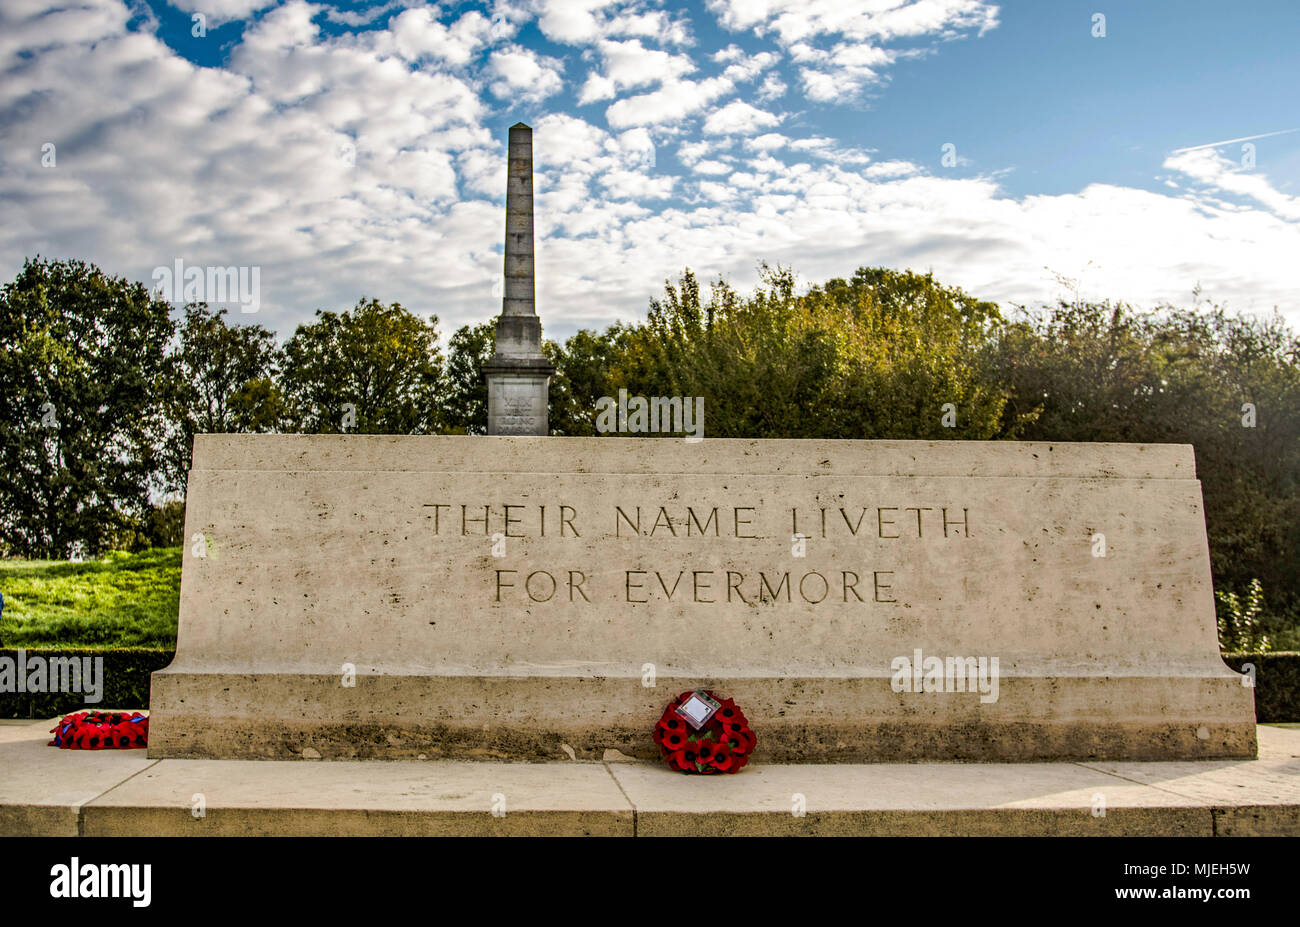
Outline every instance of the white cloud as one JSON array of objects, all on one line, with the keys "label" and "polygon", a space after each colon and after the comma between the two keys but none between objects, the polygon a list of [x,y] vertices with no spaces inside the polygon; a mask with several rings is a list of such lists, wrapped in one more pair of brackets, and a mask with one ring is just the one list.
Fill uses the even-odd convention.
[{"label": "white cloud", "polygon": [[373,22],[385,13],[401,8],[407,5],[408,0],[390,0],[388,2],[357,11],[342,10],[326,7],[325,12],[326,18],[330,21],[354,27],[359,27]]},{"label": "white cloud", "polygon": [[[73,256],[146,282],[153,267],[173,261],[261,266],[264,310],[255,319],[286,335],[318,307],[347,308],[363,293],[441,315],[445,329],[496,313],[505,164],[498,89],[534,94],[559,67],[512,44],[531,14],[523,1],[493,2],[484,13],[458,7],[411,7],[380,28],[326,37],[316,26],[321,7],[293,0],[250,23],[220,67],[188,64],[149,32],[127,32],[130,9],[118,0],[80,0],[78,9],[60,14],[42,0],[10,0],[0,6],[0,187],[0,277],[12,277],[26,255]],[[539,306],[550,332],[639,316],[664,279],[684,267],[749,286],[757,260],[790,264],[811,280],[847,275],[862,264],[925,269],[984,298],[1030,303],[1057,295],[1045,266],[1073,275],[1091,259],[1084,297],[1118,297],[1137,304],[1185,300],[1194,284],[1237,309],[1287,308],[1300,288],[1300,204],[1263,171],[1249,171],[1209,149],[1174,152],[1164,161],[1160,193],[1099,184],[1065,195],[1007,196],[994,176],[958,180],[905,160],[876,161],[828,128],[757,106],[777,71],[725,72],[752,59],[727,49],[697,54],[703,77],[666,39],[628,31],[673,22],[636,2],[577,5],[595,22],[589,50],[619,98],[591,122],[561,111],[535,118]],[[929,23],[928,38],[954,28],[950,2],[875,23],[876,33],[851,46],[863,10],[886,11],[920,4],[810,3],[803,27],[781,18],[795,8],[782,0],[753,0],[752,26],[779,38],[796,67],[835,79],[858,67],[888,77],[879,45]],[[41,168],[38,153],[47,141],[58,145],[57,168]],[[619,65],[600,56],[604,43],[630,53]],[[582,15],[547,27],[581,32]],[[666,74],[638,70],[638,60],[660,62]],[[657,142],[676,156],[657,166]],[[701,135],[702,126],[735,134]]]},{"label": "white cloud", "polygon": [[707,0],[707,5],[725,27],[734,31],[752,30],[760,34],[774,33],[786,44],[822,35],[840,35],[857,40],[887,40],[928,35],[950,36],[971,30],[983,32],[997,25],[998,5],[982,0],[874,0],[870,2],[846,2],[842,0]]},{"label": "white cloud", "polygon": [[[480,279],[489,295],[495,204],[458,201],[456,170],[461,153],[500,146],[481,125],[486,109],[470,85],[449,73],[410,69],[390,29],[322,40],[306,3],[289,3],[250,25],[224,68],[199,68],[184,61],[151,35],[125,31],[126,8],[112,0],[90,0],[84,19],[101,26],[59,33],[57,43],[15,69],[8,65],[0,87],[0,112],[26,97],[33,102],[23,120],[5,126],[15,146],[0,153],[0,194],[8,203],[20,191],[30,206],[9,210],[0,233],[0,262],[10,269],[34,253],[89,259],[114,272],[149,281],[152,267],[182,258],[189,264],[250,264],[262,267],[264,322],[286,334],[317,306],[343,307],[367,291],[427,312],[430,287],[465,288]],[[47,169],[26,155],[49,140],[57,146],[57,166]],[[12,8],[6,4],[0,34],[13,36]]]},{"label": "white cloud", "polygon": [[623,41],[602,41],[596,46],[603,60],[603,72],[590,75],[579,96],[580,104],[612,98],[624,90],[673,81],[695,69],[695,64],[688,56],[645,47],[639,39]]},{"label": "white cloud", "polygon": [[766,133],[761,135],[745,139],[744,144],[748,150],[768,151],[775,150],[786,146],[790,140],[785,136],[779,133]]},{"label": "white cloud", "polygon": [[1276,215],[1288,220],[1300,220],[1300,196],[1289,196],[1274,188],[1264,174],[1246,170],[1239,164],[1208,148],[1197,147],[1173,153],[1164,163],[1164,167],[1175,171],[1210,188],[1254,200]]},{"label": "white cloud", "polygon": [[717,77],[697,81],[679,80],[667,82],[660,90],[619,100],[606,110],[606,119],[615,128],[677,123],[693,115],[717,98],[734,90],[734,84],[725,78]]},{"label": "white cloud", "polygon": [[730,103],[710,114],[703,124],[703,131],[708,134],[752,134],[760,129],[774,126],[780,123],[780,117],[738,100]]},{"label": "white cloud", "polygon": [[[901,58],[925,54],[926,48],[891,49],[884,47],[896,40],[928,40],[932,42],[972,34],[981,35],[998,24],[998,6],[985,0],[874,0],[870,2],[844,2],[840,0],[707,0],[707,5],[724,27],[733,31],[751,31],[760,36],[771,35],[788,50],[793,60],[800,64],[800,82],[806,98],[819,103],[851,102],[889,79],[885,69]],[[762,99],[779,97],[786,87],[771,83]]]},{"label": "white cloud", "polygon": [[617,169],[606,172],[600,179],[600,184],[608,194],[618,198],[628,198],[638,200],[657,200],[667,198],[673,194],[677,179],[671,176],[652,177],[643,172]]},{"label": "white cloud", "polygon": [[841,147],[833,138],[815,136],[786,141],[793,151],[804,152],[827,161],[848,165],[868,163],[871,159],[868,153],[859,149]]},{"label": "white cloud", "polygon": [[[719,203],[730,203],[738,199],[737,191],[727,184],[705,181],[698,184],[700,194],[704,198]],[[705,216],[710,216],[706,211]]]},{"label": "white cloud", "polygon": [[696,162],[691,169],[696,173],[711,175],[730,173],[733,169],[731,165],[725,162],[718,160],[709,160],[707,159]]},{"label": "white cloud", "polygon": [[492,92],[500,98],[516,98],[531,102],[537,102],[560,91],[563,87],[562,70],[564,65],[560,61],[542,56],[522,46],[513,46],[506,49],[494,51],[490,57],[489,71],[499,79],[492,83]]},{"label": "white cloud", "polygon": [[0,63],[7,69],[17,64],[16,53],[20,50],[35,52],[68,44],[87,43],[118,35],[123,31],[131,12],[124,5],[116,3],[88,2],[79,7],[54,7],[43,0],[6,0],[0,9]]},{"label": "white cloud", "polygon": [[920,174],[920,169],[912,163],[904,161],[889,161],[872,164],[863,171],[864,176],[873,179],[890,179]]},{"label": "white cloud", "polygon": [[614,98],[617,93],[617,86],[613,80],[601,74],[591,73],[579,93],[578,103],[582,105]]},{"label": "white cloud", "polygon": [[712,152],[718,150],[728,143],[728,140],[702,139],[694,142],[683,142],[678,145],[677,151],[678,159],[688,166],[692,165]]},{"label": "white cloud", "polygon": [[436,9],[427,7],[407,10],[391,21],[385,37],[391,36],[391,44],[404,59],[414,62],[424,59],[436,59],[458,67],[467,64],[475,53],[486,44],[491,28],[489,21],[475,10],[466,13],[449,26],[435,18]]},{"label": "white cloud", "polygon": [[687,22],[683,19],[673,19],[664,11],[651,11],[639,13],[627,13],[614,17],[607,26],[604,34],[611,35],[639,36],[653,39],[663,44],[682,46],[691,44],[692,38]]},{"label": "white cloud", "polygon": [[534,159],[538,174],[536,186],[539,200],[539,216],[544,207],[549,228],[572,234],[589,234],[602,218],[617,226],[630,214],[640,214],[649,210],[628,200],[659,200],[672,195],[677,180],[673,176],[653,174],[656,158],[655,146],[649,132],[643,128],[636,128],[617,134],[612,134],[577,117],[557,112],[539,119],[534,132]]},{"label": "white cloud", "polygon": [[780,98],[786,93],[787,85],[777,74],[769,74],[754,97],[760,102],[770,102]]},{"label": "white cloud", "polygon": [[253,13],[275,5],[278,0],[169,0],[169,4],[178,9],[191,14],[198,12],[204,15],[209,26],[217,25],[234,20],[246,19]]},{"label": "white cloud", "polygon": [[724,76],[731,80],[738,82],[745,82],[751,80],[764,71],[774,65],[780,60],[780,56],[773,52],[762,52],[745,56],[731,64],[724,70]]},{"label": "white cloud", "polygon": [[589,43],[601,37],[602,11],[612,5],[613,0],[541,0],[537,5],[539,13],[538,25],[545,36],[553,41],[564,43]]},{"label": "white cloud", "polygon": [[867,45],[840,43],[828,51],[800,43],[791,47],[791,57],[804,65],[799,72],[806,97],[816,102],[831,102],[854,99],[865,89],[885,80],[884,69],[899,57],[896,52]]},{"label": "white cloud", "polygon": [[685,45],[691,41],[690,30],[682,19],[673,19],[662,10],[646,10],[640,2],[625,3],[618,0],[534,0],[538,15],[538,26],[544,35],[553,42],[574,45],[591,44],[601,39],[622,36],[637,36],[654,39],[664,44]]}]

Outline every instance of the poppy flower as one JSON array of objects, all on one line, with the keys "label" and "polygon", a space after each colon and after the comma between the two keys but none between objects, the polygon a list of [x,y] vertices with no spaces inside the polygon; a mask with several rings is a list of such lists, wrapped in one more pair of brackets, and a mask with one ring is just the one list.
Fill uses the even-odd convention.
[{"label": "poppy flower", "polygon": [[686,723],[682,718],[674,713],[671,715],[666,715],[657,723],[656,727],[657,731],[685,733],[687,728]]},{"label": "poppy flower", "polygon": [[749,727],[744,722],[736,720],[724,720],[721,724],[724,735],[732,735],[744,732]]},{"label": "poppy flower", "polygon": [[732,752],[725,743],[717,745],[709,759],[709,763],[712,767],[720,772],[725,772],[731,769],[734,763]]},{"label": "poppy flower", "polygon": [[732,733],[724,736],[721,743],[727,746],[732,753],[744,755],[751,751],[753,746],[748,737],[738,733]]},{"label": "poppy flower", "polygon": [[687,736],[684,732],[665,732],[660,740],[661,746],[671,752],[674,752],[685,747],[688,743]]},{"label": "poppy flower", "polygon": [[720,745],[711,740],[703,740],[696,743],[697,761],[702,764],[706,764],[711,762],[714,755],[718,750]]},{"label": "poppy flower", "polygon": [[689,745],[676,751],[670,755],[670,765],[675,769],[685,772],[692,772],[696,770],[697,753],[693,744]]}]

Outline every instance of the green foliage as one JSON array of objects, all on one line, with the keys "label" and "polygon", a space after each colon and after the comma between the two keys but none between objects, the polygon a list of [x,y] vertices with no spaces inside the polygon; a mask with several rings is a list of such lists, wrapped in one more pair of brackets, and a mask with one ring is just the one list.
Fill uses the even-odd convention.
[{"label": "green foliage", "polygon": [[862,268],[848,281],[837,279],[811,289],[804,299],[810,313],[836,337],[838,353],[831,425],[823,436],[850,438],[986,439],[1015,436],[1023,419],[1002,414],[1011,394],[996,376],[989,340],[1003,322],[997,306],[936,282],[931,275]]},{"label": "green foliage", "polygon": [[450,339],[447,366],[446,394],[443,403],[444,422],[448,433],[471,434],[486,434],[488,422],[488,393],[481,369],[494,354],[495,325],[492,321],[473,326],[464,326],[457,330]]},{"label": "green foliage", "polygon": [[168,357],[161,396],[168,426],[164,447],[165,487],[184,493],[194,434],[267,431],[275,427],[282,415],[282,401],[275,377],[280,357],[273,332],[258,325],[228,325],[224,319],[226,309],[211,312],[204,304],[188,304],[179,327],[178,344]]},{"label": "green foliage", "polygon": [[1261,631],[1259,619],[1263,609],[1263,592],[1258,579],[1252,579],[1249,585],[1244,605],[1236,593],[1220,590],[1215,592],[1219,605],[1217,620],[1221,650],[1255,653],[1268,652],[1271,648],[1269,637]]},{"label": "green foliage", "polygon": [[706,437],[808,437],[824,426],[836,353],[829,332],[806,312],[794,294],[794,277],[788,270],[764,268],[762,285],[747,301],[721,280],[711,286],[708,301],[702,301],[697,280],[688,269],[677,286],[666,285],[664,301],[652,300],[647,322],[629,333],[626,355],[611,377],[611,387],[625,387],[631,395],[704,397]]},{"label": "green foliage", "polygon": [[550,429],[555,435],[592,436],[597,435],[593,412],[598,399],[603,396],[616,396],[618,387],[613,378],[617,363],[627,350],[626,342],[630,329],[615,325],[602,334],[583,329],[571,336],[562,346],[548,341],[544,343],[544,351],[557,368],[550,387]]},{"label": "green foliage", "polygon": [[1266,653],[1225,653],[1223,659],[1235,672],[1245,673],[1247,663],[1254,667],[1255,684],[1254,689],[1257,721],[1261,723],[1277,723],[1300,722],[1300,653],[1275,651]]},{"label": "green foliage", "polygon": [[[150,674],[167,666],[173,659],[174,649],[130,649],[94,650],[57,648],[33,650],[25,648],[27,658],[34,656],[45,658],[90,657],[103,659],[103,691],[100,703],[88,705],[81,693],[0,693],[0,718],[55,718],[76,711],[99,709],[143,710],[150,706]],[[0,655],[15,659],[17,655],[14,650],[0,650]]]},{"label": "green foliage", "polygon": [[285,399],[288,430],[312,433],[431,434],[442,430],[443,360],[437,346],[437,316],[424,320],[395,303],[385,306],[377,300],[361,300],[352,311],[339,313],[317,310],[317,322],[300,326],[285,345],[281,386]]},{"label": "green foliage", "polygon": [[[881,269],[861,269],[849,280],[836,279],[797,295],[792,272],[763,265],[761,286],[747,299],[722,282],[713,283],[707,302],[701,299],[698,281],[688,269],[677,285],[667,284],[663,300],[652,300],[647,322],[622,334],[607,388],[626,387],[630,394],[705,397],[706,436],[784,438],[986,438],[1012,435],[1019,420],[1003,421],[1006,392],[990,374],[993,357],[987,346],[988,332],[1001,321],[995,306],[934,282],[933,277]],[[954,412],[951,428],[944,420],[944,405],[950,403]]]},{"label": "green foliage", "polygon": [[185,500],[172,498],[152,505],[143,518],[137,521],[133,528],[123,534],[119,540],[119,550],[137,553],[160,547],[176,547],[184,542]]},{"label": "green foliage", "polygon": [[159,406],[165,347],[173,331],[167,304],[152,297],[145,285],[107,276],[92,266],[76,261],[58,262],[38,259],[26,261],[16,279],[0,290],[0,545],[10,556],[67,557],[78,543],[88,556],[110,548],[149,510],[149,484],[159,473],[162,420]]},{"label": "green foliage", "polygon": [[175,647],[179,599],[182,548],[172,547],[133,554],[114,552],[101,559],[82,563],[10,561],[0,561],[0,591],[4,596],[4,608],[0,618],[0,647],[75,646],[89,648],[137,647]]}]

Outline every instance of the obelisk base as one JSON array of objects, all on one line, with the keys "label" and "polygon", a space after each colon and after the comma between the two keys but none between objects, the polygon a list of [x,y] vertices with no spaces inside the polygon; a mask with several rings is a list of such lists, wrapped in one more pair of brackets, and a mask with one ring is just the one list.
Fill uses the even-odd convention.
[{"label": "obelisk base", "polygon": [[549,381],[555,370],[545,357],[505,357],[498,355],[483,367],[488,389],[488,435],[548,436],[548,393]]}]

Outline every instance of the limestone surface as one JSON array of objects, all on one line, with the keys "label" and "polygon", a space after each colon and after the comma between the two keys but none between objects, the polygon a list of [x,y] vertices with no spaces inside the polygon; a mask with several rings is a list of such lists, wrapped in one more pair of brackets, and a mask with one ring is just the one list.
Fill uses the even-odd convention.
[{"label": "limestone surface", "polygon": [[1198,759],[1254,755],[1253,691],[1219,659],[1201,494],[1190,447],[992,442],[905,442],[255,435],[197,437],[189,487],[178,648],[175,663],[153,677],[151,756],[298,759],[307,748],[326,758],[593,758],[612,750],[643,759],[656,755],[650,732],[670,696],[702,685],[740,701],[760,739],[758,760],[775,763],[916,760]]}]

